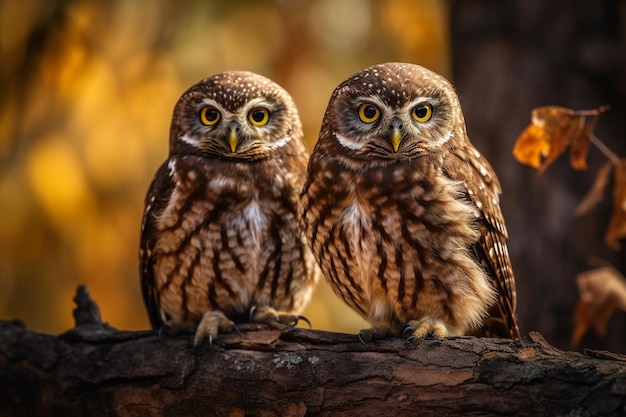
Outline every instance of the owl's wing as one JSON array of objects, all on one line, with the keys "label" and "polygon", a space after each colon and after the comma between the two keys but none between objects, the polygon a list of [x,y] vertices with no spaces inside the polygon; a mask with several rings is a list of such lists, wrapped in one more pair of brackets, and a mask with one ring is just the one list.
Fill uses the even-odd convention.
[{"label": "owl's wing", "polygon": [[151,325],[155,329],[163,326],[163,322],[160,314],[160,304],[159,297],[154,277],[154,249],[156,242],[156,235],[155,216],[162,212],[168,202],[175,187],[175,182],[170,174],[170,170],[168,165],[169,159],[159,168],[153,178],[145,199],[145,206],[141,229],[140,254],[140,273],[142,294]]},{"label": "owl's wing", "polygon": [[493,169],[486,159],[472,146],[468,144],[464,148],[452,150],[449,156],[444,162],[444,170],[453,179],[465,182],[466,196],[480,211],[479,224],[481,235],[479,242],[473,248],[476,258],[481,262],[497,292],[498,302],[489,309],[489,315],[482,328],[478,330],[478,334],[490,337],[505,337],[515,339],[519,338],[519,330],[516,313],[516,294],[514,277],[506,243],[508,236],[499,202],[501,187]]}]

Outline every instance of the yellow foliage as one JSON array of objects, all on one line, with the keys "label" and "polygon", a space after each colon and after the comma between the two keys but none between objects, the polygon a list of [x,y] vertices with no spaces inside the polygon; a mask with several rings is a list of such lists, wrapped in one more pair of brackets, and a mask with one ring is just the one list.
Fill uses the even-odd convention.
[{"label": "yellow foliage", "polygon": [[391,0],[385,3],[382,13],[384,24],[391,32],[394,46],[398,49],[399,54],[406,56],[420,56],[420,64],[445,75],[449,75],[450,70],[447,59],[441,57],[447,57],[450,52],[449,47],[448,14],[447,5],[439,0]]},{"label": "yellow foliage", "polygon": [[29,183],[37,199],[40,203],[44,211],[50,218],[51,223],[59,228],[72,227],[75,223],[93,203],[90,187],[87,183],[84,171],[79,162],[74,149],[60,137],[43,137],[32,149],[28,157],[26,167]]}]

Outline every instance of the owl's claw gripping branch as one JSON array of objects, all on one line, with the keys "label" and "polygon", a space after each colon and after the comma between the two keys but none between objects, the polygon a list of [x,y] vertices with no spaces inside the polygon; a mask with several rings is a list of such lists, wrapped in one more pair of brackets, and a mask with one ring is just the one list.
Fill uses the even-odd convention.
[{"label": "owl's claw gripping branch", "polygon": [[403,338],[405,338],[407,343],[414,341],[419,341],[425,339],[429,334],[437,338],[442,339],[449,335],[446,325],[440,320],[435,319],[431,317],[425,317],[419,320],[410,320],[403,332]]},{"label": "owl's claw gripping branch", "polygon": [[310,321],[305,316],[286,313],[277,311],[269,306],[260,307],[252,306],[250,313],[250,321],[253,322],[265,324],[277,329],[284,329],[285,326],[292,327],[296,327],[299,321],[304,321],[311,328],[312,326]]},{"label": "owl's claw gripping branch", "polygon": [[220,332],[225,333],[229,333],[234,330],[240,334],[234,322],[227,318],[223,312],[218,310],[212,310],[205,313],[197,327],[194,337],[193,344],[194,347],[198,347],[207,336],[212,347],[213,337],[218,335]]},{"label": "owl's claw gripping branch", "polygon": [[[213,340],[214,338],[213,333],[209,332],[205,337],[209,340],[209,348],[213,348]],[[193,347],[196,348],[200,345],[202,344],[202,338],[196,341],[197,333],[194,337],[194,343]],[[241,339],[242,335],[237,326],[233,323],[233,330],[238,334]]]},{"label": "owl's claw gripping branch", "polygon": [[414,337],[413,336],[413,332],[416,330],[411,326],[406,325],[408,326],[406,327],[405,327],[402,334],[402,338],[405,339],[406,342],[412,341]]}]

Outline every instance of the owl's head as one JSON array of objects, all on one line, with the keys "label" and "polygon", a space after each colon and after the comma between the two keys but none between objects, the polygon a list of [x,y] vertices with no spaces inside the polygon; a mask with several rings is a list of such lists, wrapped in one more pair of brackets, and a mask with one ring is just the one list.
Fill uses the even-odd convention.
[{"label": "owl's head", "polygon": [[288,93],[276,83],[255,73],[242,71],[231,71],[217,74],[202,80],[191,87],[181,96],[174,109],[170,135],[170,154],[207,154],[226,158],[255,159],[270,156],[276,149],[288,146],[292,139],[296,141],[302,140],[302,128],[294,102]]},{"label": "owl's head", "polygon": [[324,127],[320,135],[320,141],[325,140],[333,142],[355,158],[387,161],[413,157],[432,152],[447,144],[454,135],[464,135],[464,122],[458,99],[451,84],[443,77],[418,65],[402,63],[386,63],[369,67],[355,74],[338,86],[331,97],[324,119]]}]

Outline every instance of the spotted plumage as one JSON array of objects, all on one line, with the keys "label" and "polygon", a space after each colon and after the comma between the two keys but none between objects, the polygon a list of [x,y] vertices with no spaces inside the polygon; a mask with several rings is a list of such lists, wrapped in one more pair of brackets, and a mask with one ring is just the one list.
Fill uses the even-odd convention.
[{"label": "spotted plumage", "polygon": [[304,180],[307,160],[300,120],[292,99],[281,87],[264,77],[248,72],[225,72],[202,80],[185,92],[175,106],[171,127],[169,157],[157,171],[147,193],[141,233],[140,261],[142,292],[153,328],[165,326],[175,331],[195,331],[194,343],[199,344],[206,335],[213,337],[221,331],[231,331],[237,321],[248,320],[276,325],[296,324],[317,280],[317,269],[298,222],[299,194]]},{"label": "spotted plumage", "polygon": [[450,83],[442,77],[418,65],[390,63],[370,67],[350,77],[335,89],[327,108],[318,140],[309,162],[307,179],[303,190],[301,220],[315,256],[324,274],[337,294],[374,327],[360,333],[365,340],[392,335],[421,339],[429,333],[439,337],[472,334],[518,338],[519,332],[516,317],[515,284],[506,245],[507,234],[499,204],[500,185],[491,166],[468,140],[459,101]]}]

